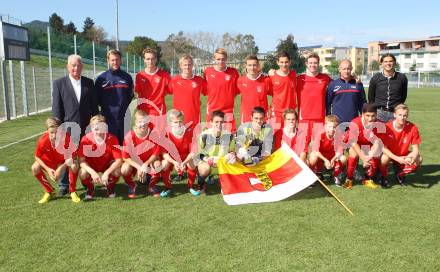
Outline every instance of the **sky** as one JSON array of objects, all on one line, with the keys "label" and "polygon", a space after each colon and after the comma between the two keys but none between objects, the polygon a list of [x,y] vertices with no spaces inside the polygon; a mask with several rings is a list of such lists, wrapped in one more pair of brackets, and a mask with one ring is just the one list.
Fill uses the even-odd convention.
[{"label": "sky", "polygon": [[[119,0],[119,40],[131,40],[136,36],[146,36],[156,40],[164,40],[171,34],[181,31],[195,33],[200,31],[211,32],[219,36],[226,32],[233,34],[253,34],[261,53],[274,50],[280,39],[284,39],[289,34],[293,34],[299,46],[321,45],[328,46],[350,46],[367,47],[368,41],[421,38],[432,36],[440,36],[440,1],[375,1],[323,1],[319,0],[301,1],[224,0],[220,2],[211,1],[181,0],[150,1]],[[26,23],[35,20],[48,21],[49,16],[54,12],[63,18],[66,24],[70,21],[74,22],[78,30],[82,30],[84,19],[91,16],[95,24],[104,28],[111,38],[116,37],[116,0],[78,0],[74,1],[52,0],[25,1],[21,0],[0,0],[0,14],[10,16]]]}]

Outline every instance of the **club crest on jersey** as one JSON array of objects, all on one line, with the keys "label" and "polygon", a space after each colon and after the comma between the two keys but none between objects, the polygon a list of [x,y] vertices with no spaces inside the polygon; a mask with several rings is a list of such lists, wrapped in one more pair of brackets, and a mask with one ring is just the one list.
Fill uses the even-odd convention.
[{"label": "club crest on jersey", "polygon": [[246,83],[242,83],[243,88],[244,87],[247,87],[247,84]]},{"label": "club crest on jersey", "polygon": [[272,181],[265,170],[260,172],[256,173],[257,178],[249,178],[249,181],[252,187],[257,190],[260,191],[266,191],[273,187],[271,186],[273,185]]},{"label": "club crest on jersey", "polygon": [[279,81],[275,81],[274,83],[275,85],[279,85],[281,83]]},{"label": "club crest on jersey", "polygon": [[215,79],[215,74],[210,74],[209,76]]},{"label": "club crest on jersey", "polygon": [[407,138],[405,138],[407,137],[403,138],[403,144],[406,144],[407,142]]},{"label": "club crest on jersey", "polygon": [[262,87],[261,86],[257,86],[257,92],[260,93],[262,92]]},{"label": "club crest on jersey", "polygon": [[230,77],[231,79],[230,75],[225,75],[225,79],[226,81],[230,81]]},{"label": "club crest on jersey", "polygon": [[155,84],[156,83],[160,83],[160,77],[154,77]]},{"label": "club crest on jersey", "polygon": [[191,84],[192,88],[197,88],[198,86],[197,82],[192,82]]}]

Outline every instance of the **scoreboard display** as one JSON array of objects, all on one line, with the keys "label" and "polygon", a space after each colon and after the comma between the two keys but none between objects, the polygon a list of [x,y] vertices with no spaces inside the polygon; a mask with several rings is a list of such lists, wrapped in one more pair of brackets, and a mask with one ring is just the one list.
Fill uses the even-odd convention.
[{"label": "scoreboard display", "polygon": [[28,29],[24,27],[11,24],[3,22],[1,22],[0,27],[0,60],[14,60],[27,61],[30,59],[29,44]]}]

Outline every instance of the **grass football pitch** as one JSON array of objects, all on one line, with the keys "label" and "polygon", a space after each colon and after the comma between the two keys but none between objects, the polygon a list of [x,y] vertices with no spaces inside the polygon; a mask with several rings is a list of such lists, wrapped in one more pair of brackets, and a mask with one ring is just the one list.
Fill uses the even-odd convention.
[{"label": "grass football pitch", "polygon": [[[145,187],[138,187],[138,197],[133,200],[127,198],[127,187],[120,179],[115,200],[106,198],[104,189],[98,189],[95,201],[73,204],[68,197],[55,199],[44,205],[37,204],[43,193],[43,189],[30,172],[37,136],[5,148],[1,147],[43,131],[43,123],[48,114],[37,115],[0,124],[0,165],[8,165],[9,171],[0,173],[0,271],[440,271],[440,150],[439,145],[440,89],[410,89],[407,101],[411,109],[410,119],[418,125],[422,136],[421,152],[425,161],[417,173],[408,177],[410,186],[400,187],[391,176],[392,188],[372,190],[356,184],[351,191],[336,187],[328,180],[330,187],[356,214],[352,217],[319,185],[303,191],[284,201],[266,204],[246,205],[230,207],[223,202],[218,183],[210,186],[206,196],[192,197],[185,189],[185,181],[175,183],[175,197],[158,199],[145,195]],[[85,192],[78,183],[78,192],[83,199]]]}]

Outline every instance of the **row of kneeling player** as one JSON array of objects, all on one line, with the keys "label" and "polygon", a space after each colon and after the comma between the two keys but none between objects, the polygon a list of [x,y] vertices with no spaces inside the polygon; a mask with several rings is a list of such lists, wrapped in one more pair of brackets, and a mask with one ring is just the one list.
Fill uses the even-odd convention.
[{"label": "row of kneeling player", "polygon": [[[403,186],[407,185],[405,177],[416,170],[422,164],[422,158],[419,149],[421,138],[417,127],[408,120],[409,110],[408,105],[400,104],[394,108],[394,119],[386,123],[381,122],[376,119],[377,114],[376,107],[372,104],[364,104],[361,116],[355,118],[350,122],[340,124],[337,117],[333,115],[326,116],[324,122],[304,123],[298,121],[298,117],[295,111],[287,109],[284,113],[284,125],[282,129],[275,133],[275,149],[283,142],[289,145],[298,155],[321,178],[323,168],[332,169],[335,184],[348,189],[352,188],[356,169],[360,161],[365,173],[362,184],[370,188],[377,188],[379,183],[383,188],[389,188],[388,175],[388,168],[392,164],[398,183]],[[346,182],[341,181],[340,174],[346,171]],[[378,170],[381,175],[376,175]],[[377,180],[373,179],[380,176]]]},{"label": "row of kneeling player", "polygon": [[[398,182],[402,185],[406,185],[405,176],[415,171],[422,161],[419,149],[421,140],[417,127],[408,120],[409,109],[404,103],[395,108],[395,119],[384,124],[376,120],[376,108],[371,104],[365,104],[361,115],[348,123],[339,124],[337,117],[333,115],[327,116],[324,122],[304,123],[298,121],[296,110],[285,109],[283,127],[275,132],[265,122],[265,110],[257,106],[253,111],[250,122],[241,125],[236,136],[223,128],[224,112],[214,111],[211,116],[209,128],[200,133],[184,126],[184,117],[181,111],[170,110],[168,117],[168,127],[163,131],[154,129],[146,113],[141,110],[136,110],[133,129],[126,134],[122,148],[118,144],[117,139],[108,132],[104,117],[100,115],[92,117],[90,123],[91,132],[83,136],[77,149],[68,133],[59,133],[60,121],[52,117],[46,121],[47,132],[39,139],[35,153],[35,161],[32,167],[33,174],[42,185],[46,191],[39,203],[45,203],[54,197],[54,190],[47,178],[56,182],[67,168],[69,172],[70,192],[73,203],[81,201],[76,192],[77,175],[87,190],[85,199],[92,199],[97,183],[105,186],[109,197],[115,197],[115,186],[121,175],[128,186],[128,198],[135,198],[137,185],[135,180],[148,184],[148,191],[154,196],[168,197],[172,194],[171,172],[174,168],[180,177],[187,171],[188,181],[187,186],[190,193],[196,197],[206,191],[206,179],[215,174],[218,158],[225,157],[226,162],[233,163],[238,159],[246,164],[255,164],[267,157],[284,142],[320,176],[323,168],[332,169],[336,185],[342,185],[339,175],[345,171],[347,177],[342,187],[352,188],[354,173],[360,159],[365,172],[364,185],[370,188],[376,188],[379,182],[385,189],[388,185],[388,166],[393,163]],[[372,181],[378,169],[381,174],[380,182]],[[165,189],[159,192],[157,185],[159,180],[163,181]],[[65,135],[64,139],[60,139],[59,135]],[[255,152],[249,152],[255,146]]]}]

